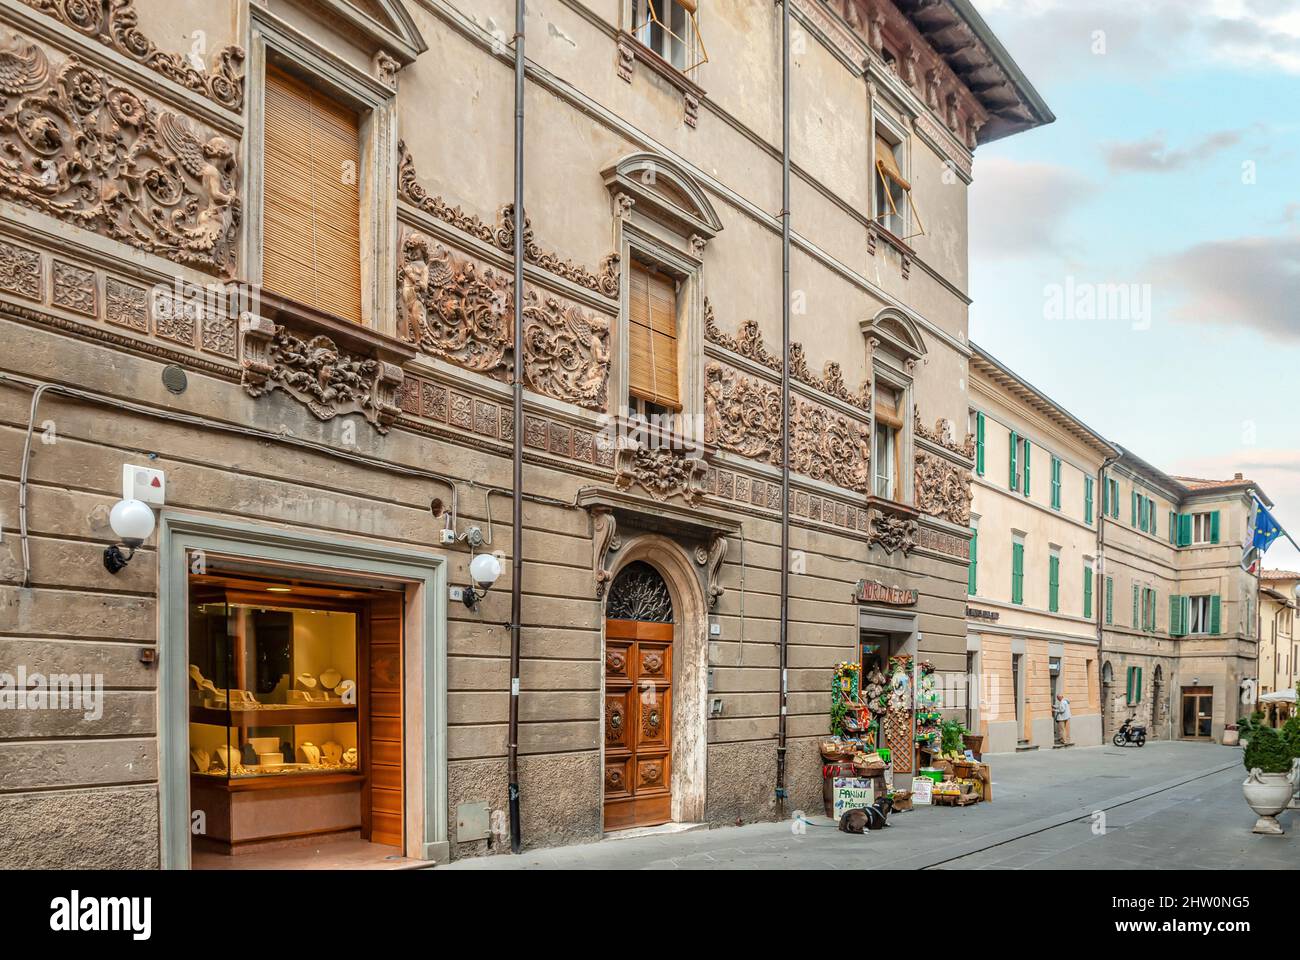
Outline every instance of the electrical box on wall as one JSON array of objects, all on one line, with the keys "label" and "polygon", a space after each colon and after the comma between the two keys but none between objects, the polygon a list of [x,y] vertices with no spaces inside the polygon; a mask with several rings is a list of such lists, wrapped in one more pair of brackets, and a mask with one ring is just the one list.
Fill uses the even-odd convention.
[{"label": "electrical box on wall", "polygon": [[166,487],[165,474],[162,470],[130,464],[123,464],[123,500],[138,500],[155,507],[165,506],[165,493]]},{"label": "electrical box on wall", "polygon": [[488,839],[490,833],[490,816],[487,802],[463,803],[457,807],[457,829],[456,836],[457,842],[465,842]]}]

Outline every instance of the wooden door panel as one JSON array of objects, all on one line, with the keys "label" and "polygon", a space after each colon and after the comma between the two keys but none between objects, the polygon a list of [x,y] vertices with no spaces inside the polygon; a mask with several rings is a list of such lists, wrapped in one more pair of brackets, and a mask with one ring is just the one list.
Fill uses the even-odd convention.
[{"label": "wooden door panel", "polygon": [[607,620],[605,659],[605,743],[604,808],[605,830],[663,824],[671,819],[671,740],[672,624]]},{"label": "wooden door panel", "polygon": [[636,721],[636,711],[634,707],[634,690],[628,686],[620,690],[607,690],[605,697],[605,741],[607,753],[616,753],[621,750],[631,750],[633,743],[630,736],[631,727]]}]

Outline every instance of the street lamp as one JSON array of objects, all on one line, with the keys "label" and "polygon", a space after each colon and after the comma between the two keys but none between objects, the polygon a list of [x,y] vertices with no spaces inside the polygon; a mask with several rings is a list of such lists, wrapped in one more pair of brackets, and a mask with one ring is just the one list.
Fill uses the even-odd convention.
[{"label": "street lamp", "polygon": [[464,591],[463,598],[466,605],[471,611],[477,611],[479,602],[499,577],[502,571],[501,561],[494,554],[479,554],[472,559],[470,565],[470,574],[471,584]]}]

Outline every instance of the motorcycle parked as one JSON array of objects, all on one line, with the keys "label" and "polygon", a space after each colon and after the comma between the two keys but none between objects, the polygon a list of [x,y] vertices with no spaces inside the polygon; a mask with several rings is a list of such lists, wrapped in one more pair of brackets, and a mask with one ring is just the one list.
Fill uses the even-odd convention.
[{"label": "motorcycle parked", "polygon": [[1129,717],[1113,737],[1113,743],[1120,747],[1132,744],[1140,747],[1144,745],[1147,738],[1145,725],[1138,725],[1134,723],[1135,717]]}]

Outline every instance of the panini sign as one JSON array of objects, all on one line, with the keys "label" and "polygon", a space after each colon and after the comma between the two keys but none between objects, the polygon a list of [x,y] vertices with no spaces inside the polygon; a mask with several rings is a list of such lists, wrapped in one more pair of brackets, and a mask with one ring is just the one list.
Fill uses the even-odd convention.
[{"label": "panini sign", "polygon": [[872,603],[893,606],[912,606],[918,602],[919,596],[918,591],[896,586],[889,586],[878,581],[870,580],[861,580],[858,585],[856,598],[859,603]]}]

